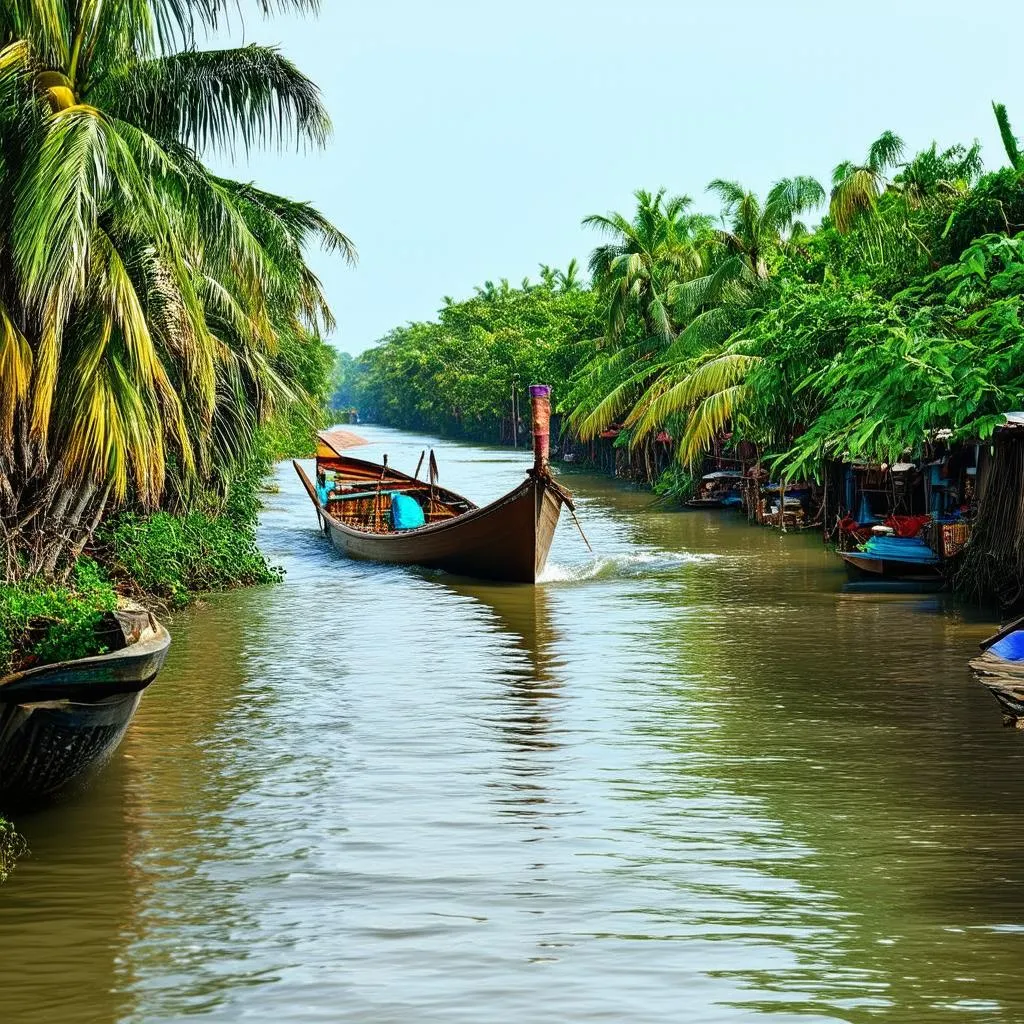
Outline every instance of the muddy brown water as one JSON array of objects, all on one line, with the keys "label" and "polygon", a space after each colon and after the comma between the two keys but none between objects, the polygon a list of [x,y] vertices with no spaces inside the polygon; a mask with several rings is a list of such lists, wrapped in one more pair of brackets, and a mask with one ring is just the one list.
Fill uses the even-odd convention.
[{"label": "muddy brown water", "polygon": [[[262,519],[261,544],[289,572],[284,585],[218,596],[172,621],[172,654],[114,760],[83,794],[18,821],[32,848],[0,895],[0,1019],[7,1024],[170,1021],[838,1021],[1024,1021],[1024,734],[1002,729],[995,701],[969,676],[967,660],[994,623],[932,597],[843,594],[843,570],[815,538],[751,528],[733,514],[652,509],[650,497],[586,475],[569,478],[597,558],[590,558],[570,522],[560,524],[546,581],[536,588],[492,586],[409,569],[344,562],[316,532],[311,509],[288,465]],[[483,502],[520,480],[526,454],[437,443],[443,482]],[[371,427],[361,428],[398,467],[414,467],[424,439]]]}]

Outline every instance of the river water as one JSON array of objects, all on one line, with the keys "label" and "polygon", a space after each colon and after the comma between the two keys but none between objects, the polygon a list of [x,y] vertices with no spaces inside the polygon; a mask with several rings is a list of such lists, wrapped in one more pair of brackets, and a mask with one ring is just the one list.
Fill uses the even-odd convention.
[{"label": "river water", "polygon": [[[290,466],[281,466],[261,524],[261,544],[289,575],[281,586],[217,596],[172,620],[172,653],[115,759],[84,794],[18,821],[33,850],[0,893],[0,1019],[6,1024],[168,1021],[739,1021],[1024,1021],[1024,809],[1024,734],[1002,728],[996,703],[971,677],[965,663],[994,623],[928,597],[844,595],[842,570],[817,539],[750,527],[734,514],[657,509],[649,497],[594,477],[568,476],[597,557],[589,556],[570,521],[560,524],[546,581],[535,588],[492,586],[414,570],[345,562],[323,538]],[[520,480],[527,454],[437,443],[443,483],[483,503]],[[413,467],[425,439],[369,426],[369,458],[385,450],[398,467]]]}]

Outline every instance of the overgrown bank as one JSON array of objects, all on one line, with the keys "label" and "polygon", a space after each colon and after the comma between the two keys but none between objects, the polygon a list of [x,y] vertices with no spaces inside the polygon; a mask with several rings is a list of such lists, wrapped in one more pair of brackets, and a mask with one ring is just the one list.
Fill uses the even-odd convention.
[{"label": "overgrown bank", "polygon": [[[317,86],[275,48],[250,42],[232,49],[222,35],[232,29],[222,5],[185,1],[172,4],[136,3],[128,17],[80,17],[75,4],[57,3],[49,14],[34,5],[3,5],[0,11],[0,668],[88,653],[91,622],[123,592],[181,605],[201,591],[276,579],[254,544],[258,483],[271,458],[305,451],[311,427],[321,422],[334,359],[321,337],[334,324],[322,290],[305,257],[312,245],[355,259],[350,240],[309,204],[215,173],[204,161],[213,150],[229,154],[262,145],[321,147],[331,129]],[[202,49],[203,33],[219,36],[216,51]],[[296,6],[261,5],[264,15]]]}]

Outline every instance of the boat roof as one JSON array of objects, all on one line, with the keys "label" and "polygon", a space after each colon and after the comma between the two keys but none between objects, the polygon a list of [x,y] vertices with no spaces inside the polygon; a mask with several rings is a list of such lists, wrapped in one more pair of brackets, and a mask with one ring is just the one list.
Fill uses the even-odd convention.
[{"label": "boat roof", "polygon": [[705,480],[720,479],[739,479],[745,475],[740,470],[722,470],[706,474],[701,478]]},{"label": "boat roof", "polygon": [[369,444],[368,440],[353,432],[341,429],[319,431],[317,435],[320,442],[335,453],[340,455],[344,450]]}]

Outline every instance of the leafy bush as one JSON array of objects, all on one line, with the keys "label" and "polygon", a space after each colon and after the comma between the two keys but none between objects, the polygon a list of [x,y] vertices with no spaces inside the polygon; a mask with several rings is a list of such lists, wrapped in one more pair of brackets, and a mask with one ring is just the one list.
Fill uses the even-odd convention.
[{"label": "leafy bush", "polygon": [[105,652],[97,640],[96,632],[105,612],[113,611],[117,605],[117,595],[97,564],[91,558],[82,558],[76,565],[72,579],[66,588],[36,579],[18,583],[0,583],[0,675],[35,665],[84,657]]},{"label": "leafy bush", "polygon": [[269,566],[256,544],[253,524],[226,513],[218,515],[196,510],[179,516],[161,511],[150,515],[123,512],[104,528],[101,538],[105,560],[114,578],[155,596],[161,597],[178,607],[185,605],[195,593],[275,582],[280,579],[280,572]]},{"label": "leafy bush", "polygon": [[669,501],[683,503],[692,497],[697,485],[699,478],[677,463],[673,463],[663,472],[655,483],[653,489],[655,494]]}]

